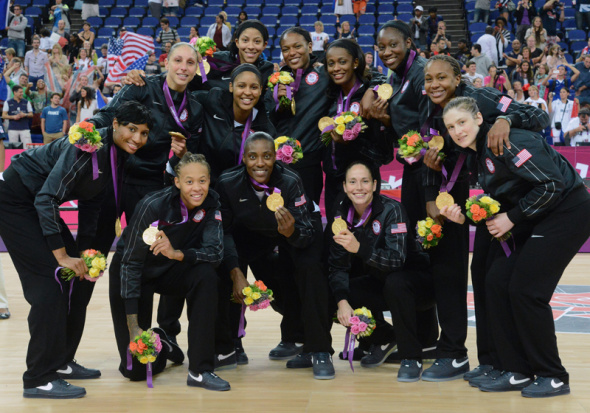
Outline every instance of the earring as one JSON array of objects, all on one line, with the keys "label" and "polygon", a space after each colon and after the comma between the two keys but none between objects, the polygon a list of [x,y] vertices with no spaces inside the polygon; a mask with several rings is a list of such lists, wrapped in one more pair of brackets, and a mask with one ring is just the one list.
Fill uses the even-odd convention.
[{"label": "earring", "polygon": [[357,66],[355,66],[354,68],[356,71],[357,67]]}]

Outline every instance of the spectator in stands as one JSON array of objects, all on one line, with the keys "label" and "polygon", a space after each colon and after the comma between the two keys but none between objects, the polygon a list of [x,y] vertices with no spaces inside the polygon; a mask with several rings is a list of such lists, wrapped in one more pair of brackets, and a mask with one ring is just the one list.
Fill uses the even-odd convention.
[{"label": "spectator in stands", "polygon": [[9,124],[7,129],[9,141],[12,142],[24,142],[22,144],[31,143],[31,136],[29,126],[29,118],[33,118],[33,112],[31,103],[24,98],[24,91],[21,85],[16,85],[12,88],[13,98],[8,100],[4,103],[2,117],[4,119],[9,119]]},{"label": "spectator in stands", "polygon": [[212,38],[215,42],[217,46],[217,50],[221,51],[225,51],[229,45],[232,36],[229,28],[225,24],[225,20],[224,15],[220,14],[216,16],[216,22],[210,25],[207,34],[208,37]]},{"label": "spectator in stands", "polygon": [[104,76],[106,77],[108,73],[108,45],[104,43],[101,47],[101,55],[102,56],[97,59],[96,65]]},{"label": "spectator in stands", "polygon": [[232,29],[232,26],[228,19],[228,17],[227,12],[221,10],[220,15],[222,15],[224,19],[224,24],[230,29],[230,33]]},{"label": "spectator in stands", "polygon": [[87,54],[87,50],[83,48],[79,50],[79,54],[77,58],[74,59],[74,70],[78,71],[83,71],[94,65],[93,64],[92,60]]},{"label": "spectator in stands", "polygon": [[478,77],[474,79],[472,85],[477,88],[482,88],[483,86],[483,79],[479,77]]},{"label": "spectator in stands", "polygon": [[[84,75],[79,75],[79,81],[76,85],[75,89],[71,92],[71,96],[69,98],[70,102],[74,104],[74,108],[76,108],[78,103],[81,98],[81,90],[85,87],[89,87],[89,80],[88,76]],[[95,76],[94,82],[91,86],[93,90],[97,90],[100,83],[100,72],[96,69],[94,73],[95,75],[99,74],[99,76]]]},{"label": "spectator in stands", "polygon": [[528,91],[529,95],[529,98],[525,100],[526,105],[527,104],[536,106],[541,109],[547,112],[548,112],[548,108],[547,103],[544,99],[539,96],[539,89],[535,86],[534,85],[529,87]]},{"label": "spectator in stands", "polygon": [[427,42],[431,42],[431,41],[437,33],[439,28],[438,23],[443,20],[444,20],[442,16],[437,16],[437,7],[430,7],[428,10],[429,16],[426,22],[428,29],[428,35]]},{"label": "spectator in stands", "polygon": [[543,80],[548,77],[549,71],[547,65],[542,63],[543,64],[540,64],[536,71],[534,75],[534,82],[533,84],[538,87],[539,91],[539,95],[544,98],[545,98],[546,93],[546,87],[543,83]]},{"label": "spectator in stands", "polygon": [[565,18],[563,3],[562,5],[558,0],[548,0],[543,6],[540,11],[540,15],[542,19],[543,25],[547,32],[547,44],[554,44],[560,41],[557,31],[557,22],[563,22]]},{"label": "spectator in stands", "polygon": [[148,3],[151,15],[157,19],[161,19],[162,5],[162,0],[149,0]]},{"label": "spectator in stands", "polygon": [[458,42],[458,51],[454,56],[455,59],[459,61],[461,67],[464,67],[469,60],[471,60],[472,56],[469,47],[468,49],[467,40],[465,39],[460,39]]},{"label": "spectator in stands", "polygon": [[374,59],[373,52],[369,52],[371,51],[365,53],[365,59],[367,70],[371,72],[373,74],[382,74],[383,70],[382,66],[375,66],[374,63]]},{"label": "spectator in stands", "polygon": [[529,62],[524,59],[512,73],[512,82],[518,81],[521,82],[522,86],[526,88],[527,86],[533,83],[534,79],[534,75]]},{"label": "spectator in stands", "polygon": [[32,91],[36,90],[36,86],[37,80],[44,78],[45,68],[45,64],[49,62],[47,54],[40,49],[40,39],[36,36],[32,41],[32,49],[26,53],[24,63],[25,69],[29,75],[28,81],[33,83]]},{"label": "spectator in stands", "polygon": [[[15,49],[8,47],[4,52],[5,61],[7,62],[11,62],[12,60],[16,58],[16,53]],[[18,59],[17,59],[17,60],[21,61]]]},{"label": "spectator in stands", "polygon": [[162,72],[161,68],[159,64],[156,60],[156,56],[154,52],[150,52],[147,63],[144,70],[146,75],[147,76],[159,74]]},{"label": "spectator in stands", "polygon": [[365,0],[353,0],[353,10],[356,17],[357,23],[359,20],[360,16],[365,14],[366,13],[367,1]]},{"label": "spectator in stands", "polygon": [[81,16],[83,20],[87,20],[89,17],[100,16],[99,11],[98,0],[82,0],[83,2],[82,11]]},{"label": "spectator in stands", "polygon": [[526,98],[525,94],[523,90],[522,84],[519,80],[513,83],[513,88],[507,92],[508,95],[513,98],[516,102],[520,103],[524,103]]},{"label": "spectator in stands", "polygon": [[336,15],[338,24],[340,21],[340,17],[343,15],[353,15],[354,13],[352,2],[352,0],[336,0],[334,8],[334,14]]},{"label": "spectator in stands", "polygon": [[476,64],[476,72],[478,73],[483,77],[488,76],[488,70],[493,64],[492,60],[486,55],[482,53],[482,46],[477,43],[472,45],[471,53],[473,58],[470,60]]},{"label": "spectator in stands", "polygon": [[432,40],[433,43],[437,43],[439,47],[439,53],[441,48],[440,45],[440,40],[444,40],[445,42],[445,46],[442,50],[449,49],[450,49],[452,45],[451,40],[451,35],[447,34],[446,29],[446,23],[443,21],[439,21],[437,30],[436,34]]},{"label": "spectator in stands", "polygon": [[488,70],[489,75],[484,78],[484,85],[487,87],[491,87],[496,89],[503,93],[505,93],[512,89],[511,83],[505,70],[497,69],[496,65],[491,65]]},{"label": "spectator in stands", "polygon": [[583,61],[584,56],[588,54],[590,54],[590,36],[588,39],[588,45],[582,49],[577,59],[576,58],[576,63]]},{"label": "spectator in stands", "polygon": [[477,79],[481,79],[483,85],[484,76],[482,74],[478,73],[477,72],[477,65],[475,61],[471,60],[466,63],[466,72],[464,75],[465,78],[469,80],[469,82],[473,83]]},{"label": "spectator in stands", "polygon": [[325,48],[329,41],[329,35],[324,32],[324,26],[321,21],[317,21],[314,25],[315,31],[310,33],[312,41],[312,54],[318,58],[318,60],[322,60],[324,55]]},{"label": "spectator in stands", "polygon": [[487,26],[483,35],[477,40],[477,44],[481,45],[481,54],[485,55],[490,58],[491,62],[497,66],[498,64],[498,51],[496,43],[496,39],[494,35],[494,30],[491,26]]},{"label": "spectator in stands", "polygon": [[56,43],[51,40],[51,32],[46,28],[42,28],[40,31],[40,44],[39,49],[44,52],[48,53],[51,49],[54,43]]},{"label": "spectator in stands", "polygon": [[190,28],[189,37],[189,44],[193,45],[193,47],[196,43],[199,37],[198,32],[198,26],[193,26]]},{"label": "spectator in stands", "polygon": [[562,88],[559,93],[559,99],[553,100],[553,93],[549,93],[548,100],[548,106],[551,119],[551,129],[553,140],[553,144],[560,143],[558,142],[565,143],[565,133],[568,129],[574,105],[574,101],[568,99],[569,94],[566,88]]},{"label": "spectator in stands", "polygon": [[577,0],[575,3],[575,13],[576,25],[577,29],[586,31],[590,30],[590,0]]},{"label": "spectator in stands", "polygon": [[518,39],[514,39],[512,43],[512,50],[508,53],[503,53],[502,55],[505,60],[505,63],[509,70],[510,71],[516,67],[520,61],[519,56],[521,52],[521,43]]},{"label": "spectator in stands", "polygon": [[565,131],[565,145],[578,146],[578,144],[583,142],[586,143],[590,142],[590,125],[589,121],[590,117],[590,109],[586,108],[582,108],[578,113],[578,117],[571,119],[567,126],[567,128]]},{"label": "spectator in stands", "polygon": [[474,15],[473,23],[482,22],[488,24],[490,11],[490,0],[477,0],[475,4]]},{"label": "spectator in stands", "polygon": [[166,42],[163,49],[158,61],[159,64],[162,68],[165,67],[165,62],[171,47],[172,47],[172,44],[170,42]]},{"label": "spectator in stands", "polygon": [[34,92],[32,89],[32,85],[30,82],[25,90],[25,94],[29,95],[30,101],[32,104],[34,114],[41,114],[44,108],[50,104],[51,95],[51,91],[49,91],[44,80],[42,78],[37,80],[36,85],[36,89]]},{"label": "spectator in stands", "polygon": [[527,30],[530,26],[532,19],[537,15],[537,11],[532,0],[520,0],[514,13],[517,23],[517,27],[516,36],[520,41],[521,43],[525,43],[526,36],[525,35]]},{"label": "spectator in stands", "polygon": [[162,17],[160,20],[160,24],[161,30],[155,40],[159,43],[164,44],[168,42],[173,45],[181,40],[176,30],[170,27],[170,20],[166,17]]},{"label": "spectator in stands", "polygon": [[50,105],[44,108],[41,115],[41,129],[43,136],[43,143],[47,144],[56,139],[63,137],[66,133],[68,122],[68,116],[66,111],[60,104],[61,95],[55,92],[51,94]]},{"label": "spectator in stands", "polygon": [[510,17],[510,13],[508,12],[514,11],[515,7],[513,2],[511,1],[513,0],[498,0],[495,5],[495,7],[498,11],[499,12],[499,16],[504,18],[507,22]]},{"label": "spectator in stands", "polygon": [[443,38],[439,38],[438,42],[437,43],[438,54],[450,55],[450,49],[449,49],[447,44],[447,40]]},{"label": "spectator in stands", "polygon": [[93,88],[87,87],[83,87],[80,92],[80,99],[77,105],[77,116],[76,121],[77,123],[90,118],[94,115],[94,110],[97,109],[97,101],[95,97],[95,92]]},{"label": "spectator in stands", "polygon": [[578,63],[574,66],[579,70],[580,74],[574,85],[576,91],[576,95],[580,103],[581,104],[586,103],[590,103],[590,55],[585,55],[583,61],[583,62]]},{"label": "spectator in stands", "polygon": [[547,44],[547,37],[548,39],[547,30],[543,26],[542,20],[540,16],[537,16],[533,18],[532,24],[527,30],[525,34],[525,38],[527,39],[532,36],[536,37],[535,38],[535,44],[537,48],[543,50]]},{"label": "spectator in stands", "polygon": [[83,42],[87,42],[86,41],[90,43],[90,47],[92,47],[94,42],[95,36],[94,32],[91,31],[91,26],[88,22],[84,22],[83,25],[83,29],[79,34],[80,40],[81,38]]},{"label": "spectator in stands", "polygon": [[[537,67],[541,62],[544,56],[544,51],[536,47],[536,40],[534,35],[527,37],[527,47],[530,52],[530,59],[534,67]],[[525,58],[524,55],[524,48],[523,51],[523,58]]]},{"label": "spectator in stands", "polygon": [[[10,97],[13,97],[12,91],[13,87],[17,85],[11,76],[12,72],[16,69],[20,69],[20,60],[18,64],[14,64],[10,67],[4,72],[4,78],[8,86],[11,91]],[[18,84],[24,89],[28,86],[29,82],[28,79],[28,75],[23,70],[18,77]],[[26,94],[24,94],[24,98],[29,101],[30,97]]]},{"label": "spectator in stands", "polygon": [[[548,76],[543,82],[550,92],[553,92],[554,100],[558,98],[559,91],[563,88],[569,91],[572,85],[577,79],[580,74],[579,70],[572,65],[568,64],[558,66],[558,69],[553,71],[551,76]],[[568,66],[574,73],[570,78],[567,74],[567,70]]]},{"label": "spectator in stands", "polygon": [[65,21],[61,20],[57,23],[57,26],[54,26],[52,30],[55,34],[56,33],[67,40],[70,38],[69,32],[66,28],[66,26]]},{"label": "spectator in stands", "polygon": [[347,38],[348,39],[355,40],[356,36],[354,34],[355,29],[351,29],[350,23],[347,21],[343,21],[339,27],[337,24],[337,33],[335,37],[337,39],[343,39]]},{"label": "spectator in stands", "polygon": [[417,49],[423,49],[427,47],[427,42],[428,26],[426,22],[427,18],[423,13],[424,10],[422,6],[419,5],[414,8],[414,17],[411,18],[409,23],[411,34],[412,32],[412,38]]},{"label": "spectator in stands", "polygon": [[498,56],[498,63],[505,63],[503,60],[504,51],[508,46],[510,38],[510,31],[506,28],[507,22],[504,17],[499,17],[495,20],[494,35],[496,40],[496,44]]},{"label": "spectator in stands", "polygon": [[555,44],[550,47],[548,53],[546,57],[546,63],[550,72],[558,68],[558,66],[568,63],[565,57],[565,51],[559,45]]},{"label": "spectator in stands", "polygon": [[23,58],[25,54],[25,30],[28,24],[28,19],[22,15],[22,9],[20,5],[16,4],[13,8],[13,13],[9,13],[9,20],[7,26],[8,47],[16,50],[17,57]]},{"label": "spectator in stands", "polygon": [[62,47],[56,44],[52,48],[52,52],[49,60],[53,71],[62,89],[63,89],[70,76],[72,68],[69,64],[67,57],[63,55]]},{"label": "spectator in stands", "polygon": [[[248,16],[246,12],[245,11],[241,11],[238,16],[238,19],[236,23],[236,30],[239,26],[239,25],[247,20],[248,20]],[[323,31],[323,28],[322,29]]]},{"label": "spectator in stands", "polygon": [[60,21],[63,21],[66,29],[69,30],[70,24],[67,14],[69,11],[69,7],[67,4],[63,4],[63,0],[55,0],[55,5],[51,6],[49,21],[54,20],[53,28],[57,27]]},{"label": "spectator in stands", "polygon": [[79,36],[77,33],[71,33],[70,36],[70,40],[68,48],[69,60],[69,64],[74,64],[75,60],[79,54],[79,50],[83,48],[83,41]]}]

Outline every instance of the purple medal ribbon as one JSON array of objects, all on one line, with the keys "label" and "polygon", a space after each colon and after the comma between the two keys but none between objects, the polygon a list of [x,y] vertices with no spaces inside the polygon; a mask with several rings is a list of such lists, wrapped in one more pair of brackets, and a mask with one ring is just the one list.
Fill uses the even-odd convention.
[{"label": "purple medal ribbon", "polygon": [[[287,97],[290,101],[299,88],[303,72],[303,69],[297,69],[295,79],[293,86],[289,85],[285,85],[287,92]],[[278,88],[279,84],[278,83],[274,86],[273,93],[273,97],[276,104],[275,111],[278,111],[280,102],[278,96]]]},{"label": "purple medal ribbon", "polygon": [[127,348],[127,370],[132,370],[132,356],[129,348]]},{"label": "purple medal ribbon", "polygon": [[[263,188],[266,195],[269,196],[273,193],[278,193],[279,195],[282,191],[278,188],[272,188],[264,184],[259,183],[256,181],[251,177],[249,177],[250,180],[252,184],[253,185],[257,187]],[[272,189],[272,192],[269,191]]]},{"label": "purple medal ribbon", "polygon": [[239,323],[238,338],[246,337],[244,336],[246,335],[245,328],[245,317],[246,305],[242,303],[240,319]]},{"label": "purple medal ribbon", "polygon": [[253,120],[253,113],[251,113],[247,120],[246,124],[245,124],[241,139],[241,144],[240,148],[239,157],[236,162],[236,165],[239,165],[242,161],[243,156],[244,152],[244,147],[245,141],[249,135],[251,124]]},{"label": "purple medal ribbon", "polygon": [[440,192],[449,192],[453,187],[455,183],[466,158],[466,153],[461,153],[453,170],[450,180],[448,180],[448,174],[443,164],[442,170],[443,178],[443,182],[440,189]]},{"label": "purple medal ribbon", "polygon": [[187,92],[185,88],[183,95],[183,99],[179,108],[178,111],[176,109],[166,80],[163,85],[163,91],[165,96],[166,102],[175,121],[177,125],[181,128],[187,138],[190,138],[190,133],[186,130],[182,124],[180,119],[178,113],[182,113],[187,105]]},{"label": "purple medal ribbon", "polygon": [[110,149],[111,167],[113,183],[115,199],[117,219],[120,219],[119,206],[118,188],[117,165],[117,157],[115,144],[113,144]]},{"label": "purple medal ribbon", "polygon": [[[72,296],[74,278],[73,278],[69,281],[70,285],[68,301],[68,313],[69,315],[71,304],[71,294]],[[55,270],[54,277],[57,283],[59,284],[61,292],[63,293],[63,289],[58,275],[60,270],[65,268],[60,266]]]},{"label": "purple medal ribbon", "polygon": [[[370,204],[363,214],[360,220],[357,224],[352,227],[356,228],[361,226],[364,224],[371,214],[372,210],[372,204]],[[347,219],[347,223],[350,223],[352,226],[355,209],[352,205],[349,209]]]},{"label": "purple medal ribbon", "polygon": [[199,68],[201,76],[201,79],[203,84],[207,82],[207,77],[203,62],[203,60],[202,59],[200,63],[199,61]]},{"label": "purple medal ribbon", "polygon": [[[408,59],[405,67],[403,76],[401,80],[401,85],[399,89],[394,93],[390,99],[394,97],[403,89],[406,76],[417,55],[415,51],[414,50],[410,50],[409,57]],[[379,86],[380,85],[376,85],[373,89],[375,96],[377,93]],[[388,81],[393,87],[393,76],[390,76],[390,77]]]},{"label": "purple medal ribbon", "polygon": [[97,153],[96,151],[92,153],[92,162],[93,176],[93,180],[97,180],[99,177],[98,161],[97,157]]},{"label": "purple medal ribbon", "polygon": [[[349,92],[346,97],[346,101],[344,101],[342,90],[341,90],[339,95],[338,102],[337,116],[339,116],[343,113],[349,111],[352,97],[361,86],[363,84],[357,79],[354,85]],[[331,154],[333,169],[337,171],[335,155],[336,145],[334,141],[332,141],[332,152]],[[323,129],[327,130],[331,126],[330,130],[334,129],[334,125],[331,125]],[[326,133],[323,130],[322,133]]]},{"label": "purple medal ribbon", "polygon": [[347,327],[345,338],[345,343],[343,351],[343,355],[344,359],[348,359],[351,369],[354,373],[353,360],[355,346],[355,342],[356,336],[351,333],[351,327]]},{"label": "purple medal ribbon", "polygon": [[161,220],[155,221],[154,222],[149,225],[157,227],[160,225],[166,226],[179,225],[186,223],[188,220],[189,215],[188,210],[186,206],[181,199],[179,202],[181,210],[182,218],[181,222],[175,223],[169,223]]},{"label": "purple medal ribbon", "polygon": [[[146,365],[146,377],[147,387],[149,388],[153,388],[152,369],[152,364],[153,363],[149,362]],[[132,356],[130,351],[128,347],[127,352],[127,367],[126,365],[127,370],[132,370]]]},{"label": "purple medal ribbon", "polygon": [[229,63],[211,56],[212,57],[207,57],[207,61],[208,61],[212,69],[217,70],[215,71],[225,72],[229,71],[240,65],[240,59],[239,55],[235,63]]}]

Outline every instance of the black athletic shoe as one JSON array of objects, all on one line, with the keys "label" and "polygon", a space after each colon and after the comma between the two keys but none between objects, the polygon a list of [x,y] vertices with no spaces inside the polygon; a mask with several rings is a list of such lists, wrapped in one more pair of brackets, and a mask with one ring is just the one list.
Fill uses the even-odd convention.
[{"label": "black athletic shoe", "polygon": [[435,382],[455,380],[456,379],[462,378],[465,373],[469,372],[469,365],[468,356],[460,359],[444,358],[440,358],[435,361],[432,366],[425,370],[422,376],[422,380],[427,381]]},{"label": "black athletic shoe", "polygon": [[189,371],[187,381],[187,386],[197,387],[201,387],[208,390],[217,391],[227,391],[231,389],[230,384],[226,381],[222,379],[214,373],[210,372],[205,372],[195,375]]},{"label": "black athletic shoe", "polygon": [[246,365],[249,363],[249,359],[243,348],[240,348],[236,347],[236,352],[237,364],[240,365]]},{"label": "black athletic shoe", "polygon": [[361,359],[361,366],[367,368],[372,368],[380,366],[390,354],[394,352],[397,347],[396,341],[391,343],[380,345],[372,345],[369,354],[365,356]]},{"label": "black athletic shoe", "polygon": [[480,365],[468,372],[463,375],[464,380],[469,381],[474,378],[485,374],[493,370],[493,366],[491,365]]},{"label": "black athletic shoe", "polygon": [[160,336],[160,340],[163,346],[167,347],[167,353],[166,358],[176,364],[182,364],[185,358],[184,354],[182,350],[179,346],[174,336],[168,336],[162,328],[156,327],[151,330],[156,333]]},{"label": "black athletic shoe", "polygon": [[419,381],[423,371],[423,366],[421,362],[416,360],[402,360],[398,373],[397,380],[400,382],[414,382]]},{"label": "black athletic shoe", "polygon": [[312,354],[313,371],[314,379],[323,380],[329,380],[335,378],[335,372],[333,364],[331,355],[327,352],[317,352]]},{"label": "black athletic shoe", "polygon": [[505,372],[503,374],[496,378],[485,382],[479,385],[479,390],[487,392],[497,392],[518,391],[522,390],[533,382],[531,377],[519,373]]},{"label": "black athletic shoe", "polygon": [[269,360],[288,360],[302,353],[303,348],[303,344],[286,342],[281,341],[276,347],[269,352]]},{"label": "black athletic shoe", "polygon": [[312,358],[312,353],[303,353],[298,355],[294,358],[286,362],[286,368],[294,369],[309,368],[313,367]]},{"label": "black athletic shoe", "polygon": [[46,385],[33,388],[23,389],[23,397],[28,398],[66,399],[80,398],[86,396],[86,390],[81,387],[73,385],[62,379],[57,379],[53,381],[46,384]]},{"label": "black athletic shoe", "polygon": [[73,380],[94,379],[99,378],[101,374],[100,370],[94,369],[89,369],[82,366],[77,363],[76,360],[66,363],[67,364],[60,369],[57,372],[60,378],[66,380]]},{"label": "black athletic shoe", "polygon": [[[354,350],[353,355],[353,361],[359,361],[365,356],[370,353],[368,351],[364,350],[357,346]],[[340,352],[339,355],[339,359],[342,360],[349,360],[344,358],[343,353],[344,352]]]},{"label": "black athletic shoe", "polygon": [[504,372],[504,371],[496,369],[492,369],[492,370],[488,372],[469,380],[468,382],[471,387],[478,387],[483,384],[487,383],[496,379],[501,376]]},{"label": "black athletic shoe", "polygon": [[530,385],[523,389],[521,393],[523,397],[534,398],[544,398],[557,396],[570,394],[570,386],[559,379],[550,377],[537,377],[537,379]]},{"label": "black athletic shoe", "polygon": [[[423,348],[422,353],[422,357],[423,363],[430,363],[435,361],[436,357],[436,342],[434,345]],[[385,363],[388,364],[400,364],[402,360],[399,353],[397,348],[393,353],[386,358]]]},{"label": "black athletic shoe", "polygon": [[214,365],[214,370],[216,371],[233,369],[237,368],[237,361],[236,350],[226,355],[218,354],[215,356]]}]

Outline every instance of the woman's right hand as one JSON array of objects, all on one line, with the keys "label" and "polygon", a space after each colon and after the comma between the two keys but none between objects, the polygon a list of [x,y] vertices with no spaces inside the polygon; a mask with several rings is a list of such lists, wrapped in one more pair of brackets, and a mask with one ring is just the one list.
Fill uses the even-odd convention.
[{"label": "woman's right hand", "polygon": [[278,90],[277,94],[278,98],[282,97],[283,96],[287,97],[287,86],[283,84],[279,84],[278,86]]},{"label": "woman's right hand", "polygon": [[59,266],[70,269],[74,271],[77,277],[81,277],[88,273],[89,271],[85,262],[82,258],[77,258],[71,257],[66,255],[65,257],[58,259]]},{"label": "woman's right hand", "polygon": [[143,78],[147,77],[146,76],[145,72],[142,70],[132,70],[127,73],[127,75],[122,79],[121,83],[124,85],[133,85],[141,87],[145,85],[145,82]]},{"label": "woman's right hand", "polygon": [[433,147],[428,149],[423,159],[425,165],[429,168],[435,171],[442,171],[442,159],[438,155],[440,149]]},{"label": "woman's right hand", "polygon": [[350,319],[354,314],[354,310],[350,305],[347,300],[342,300],[338,302],[338,306],[337,317],[340,324],[346,327],[350,327]]},{"label": "woman's right hand", "polygon": [[426,204],[426,208],[427,216],[433,219],[437,224],[442,225],[443,223],[443,218],[436,204],[436,201],[427,201]]},{"label": "woman's right hand", "polygon": [[440,211],[441,215],[444,216],[451,221],[462,225],[465,221],[465,215],[461,212],[461,208],[456,204],[450,206],[444,206]]},{"label": "woman's right hand", "polygon": [[239,268],[236,268],[230,272],[230,275],[233,283],[232,294],[235,301],[239,303],[242,303],[245,297],[243,293],[243,289],[249,286],[249,285],[243,273]]}]

